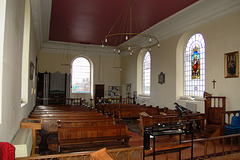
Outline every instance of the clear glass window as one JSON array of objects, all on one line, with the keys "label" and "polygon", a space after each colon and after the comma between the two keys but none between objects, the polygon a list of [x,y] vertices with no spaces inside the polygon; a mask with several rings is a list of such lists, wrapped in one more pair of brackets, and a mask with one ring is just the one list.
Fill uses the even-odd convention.
[{"label": "clear glass window", "polygon": [[142,94],[146,95],[150,95],[150,91],[151,79],[151,57],[149,52],[147,52],[144,57],[143,60],[143,70],[142,74],[143,72],[142,77]]},{"label": "clear glass window", "polygon": [[79,57],[74,60],[72,64],[72,93],[90,93],[91,89],[90,85],[91,83],[91,68],[90,63],[87,59],[83,57]]}]

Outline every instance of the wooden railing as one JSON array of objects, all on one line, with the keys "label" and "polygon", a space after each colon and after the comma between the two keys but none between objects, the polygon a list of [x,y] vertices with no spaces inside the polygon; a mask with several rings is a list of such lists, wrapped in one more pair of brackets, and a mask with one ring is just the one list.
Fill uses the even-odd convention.
[{"label": "wooden railing", "polygon": [[[234,110],[236,111],[226,111],[222,112],[222,125],[230,125],[231,123],[231,117],[234,116],[238,115],[239,117],[239,110]],[[225,118],[227,118],[227,123],[225,119]]]},{"label": "wooden railing", "polygon": [[[132,148],[127,148],[115,149],[107,150],[108,154],[112,157],[113,160],[119,159],[128,160],[134,159],[135,160],[142,160],[143,158],[143,148],[141,147],[130,147]],[[17,158],[14,160],[40,160],[38,159],[45,160],[51,160],[56,159],[67,160],[76,159],[81,160],[85,160],[89,159],[92,160],[90,156],[91,152],[92,153],[94,152],[92,151],[88,152],[80,152],[64,154],[59,154],[51,155],[39,156],[31,157]]]},{"label": "wooden railing", "polygon": [[[235,152],[234,147],[236,148],[236,145],[234,145],[234,139],[238,140],[237,148],[237,152],[240,152],[240,134],[235,134],[233,135],[221,136],[217,137],[201,139],[196,139],[195,138],[194,143],[198,143],[204,144],[203,151],[204,160],[205,159],[209,157],[207,156],[212,153],[215,158],[217,155],[217,150],[220,150],[216,148],[220,146],[218,145],[219,143],[221,147],[221,151],[222,155],[226,155],[226,153],[230,151],[230,153],[231,153]],[[113,158],[113,160],[119,159],[130,160],[132,159],[137,160],[142,160],[143,158],[143,148],[144,147],[140,146],[138,147],[124,148],[107,150],[108,154]],[[58,158],[56,159],[67,160],[75,159],[84,160],[89,159],[91,160],[90,155],[94,151],[89,151],[91,152],[80,152],[64,154],[47,155],[43,156],[28,157],[20,158],[16,158],[16,160],[40,160],[38,159],[45,160],[52,160]],[[225,145],[226,141],[230,142],[230,150],[227,150]],[[213,148],[213,152],[209,153],[211,144],[212,144]],[[199,149],[201,148],[197,147],[197,151],[199,154]],[[191,141],[183,141],[182,143],[186,142],[186,143]],[[166,160],[168,156],[166,154]]]},{"label": "wooden railing", "polygon": [[[225,155],[226,154],[225,145],[226,141],[229,141],[230,143],[230,153],[233,153],[234,149],[233,151],[234,144],[233,143],[234,139],[237,139],[238,141],[238,152],[240,152],[240,134],[232,134],[234,135],[229,135],[216,137],[201,139],[195,139],[194,142],[203,142],[204,144],[204,159],[208,157],[207,156],[208,154],[212,154],[212,153],[208,153],[210,144],[212,143],[213,146],[213,156],[216,157],[217,151],[217,147],[220,142],[221,145],[222,155]],[[189,141],[184,141],[187,142]]]},{"label": "wooden railing", "polygon": [[62,105],[60,104],[65,105],[82,105],[86,100],[82,98],[37,98],[36,101],[36,105],[51,105],[53,104]]},{"label": "wooden railing", "polygon": [[133,104],[134,103],[134,99],[132,98],[97,98],[97,104],[107,103],[108,104]]}]

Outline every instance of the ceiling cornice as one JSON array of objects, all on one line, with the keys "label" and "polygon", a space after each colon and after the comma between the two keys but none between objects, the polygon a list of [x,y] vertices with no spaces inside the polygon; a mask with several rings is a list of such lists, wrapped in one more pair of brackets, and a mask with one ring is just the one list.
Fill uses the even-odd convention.
[{"label": "ceiling cornice", "polygon": [[73,54],[90,55],[97,55],[101,54],[102,55],[111,56],[115,55],[113,49],[114,48],[107,47],[103,47],[99,45],[89,45],[73,43],[60,42],[52,41],[48,41],[48,42],[43,44],[40,52],[47,53],[58,53],[62,54],[64,52],[69,54]]},{"label": "ceiling cornice", "polygon": [[[230,13],[232,13],[238,10],[240,10],[240,1],[238,0],[230,0],[232,1],[224,0],[200,0],[194,4],[169,17],[153,26],[150,29],[158,39],[160,42],[164,40],[173,36],[178,35],[187,31],[195,28],[205,24],[213,20],[221,17]],[[134,37],[132,40],[135,41]],[[142,46],[144,43],[143,41]]]},{"label": "ceiling cornice", "polygon": [[230,0],[232,1],[226,0],[200,0],[200,1],[185,9],[181,11],[161,22],[155,26],[154,27],[154,32],[160,41],[173,36],[195,28],[203,25],[223,16],[236,11],[240,9],[240,1],[238,0]]},{"label": "ceiling cornice", "polygon": [[[193,29],[209,22],[213,20],[238,10],[240,10],[240,0],[199,0],[199,1],[175,14],[160,22],[150,28],[151,32],[161,41],[189,30]],[[31,0],[32,4],[32,9],[35,27],[36,32],[36,36],[38,40],[39,47],[41,52],[56,53],[62,53],[64,47],[66,43],[50,41],[48,39],[50,22],[51,6],[52,0]],[[94,55],[100,53],[108,55],[113,55],[113,48],[104,47],[103,50],[101,46],[95,45],[88,45],[68,43],[71,49],[70,53],[77,54],[81,53]],[[130,41],[136,41],[133,37]]]},{"label": "ceiling cornice", "polygon": [[51,12],[52,0],[31,0],[31,7],[33,19],[35,30],[38,46],[38,47],[41,51],[42,47],[42,44],[49,41],[49,36],[50,20]]}]

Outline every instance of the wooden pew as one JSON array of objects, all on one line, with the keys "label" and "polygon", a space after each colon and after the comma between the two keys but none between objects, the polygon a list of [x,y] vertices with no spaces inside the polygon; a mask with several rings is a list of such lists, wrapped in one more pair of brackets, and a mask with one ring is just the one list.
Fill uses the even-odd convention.
[{"label": "wooden pew", "polygon": [[109,119],[101,119],[103,120],[96,119],[98,120],[94,119],[90,119],[88,120],[79,120],[75,121],[71,120],[62,120],[58,121],[58,127],[62,128],[71,127],[76,127],[93,126],[109,126],[114,125],[125,124],[123,120],[121,119],[117,120]]},{"label": "wooden pew", "polygon": [[83,105],[83,102],[87,101],[86,100],[82,98],[37,98],[36,100],[36,104],[39,105],[47,104],[62,105]]},{"label": "wooden pew", "polygon": [[69,112],[98,112],[95,110],[93,110],[89,108],[72,107],[63,108],[61,107],[45,107],[43,108],[34,108],[34,110],[30,113],[50,113],[50,112],[54,113]]},{"label": "wooden pew", "polygon": [[87,116],[77,117],[73,117],[69,116],[71,117],[39,117],[37,118],[42,120],[42,129],[48,132],[49,133],[56,133],[58,128],[58,122],[61,121],[67,120],[70,121],[74,122],[75,121],[81,121],[98,120],[113,120],[113,118],[112,117],[102,116]]},{"label": "wooden pew", "polygon": [[102,114],[101,113],[91,112],[68,112],[64,113],[53,113],[37,114],[33,114],[35,113],[30,114],[29,118],[30,116],[30,118],[43,117],[73,117],[78,116],[76,117],[89,116],[102,116]]},{"label": "wooden pew", "polygon": [[47,106],[42,105],[40,106],[36,106],[32,112],[29,117],[32,118],[37,118],[42,120],[43,122],[43,130],[47,131],[48,133],[52,133],[57,132],[58,122],[58,121],[62,121],[66,120],[71,121],[79,121],[98,120],[113,120],[113,118],[106,115],[102,115],[102,114],[98,112],[86,107],[87,106],[82,106],[54,105]]},{"label": "wooden pew", "polygon": [[164,111],[164,108],[155,107],[142,105],[132,104],[102,104],[104,105],[99,105],[99,109],[102,113],[106,113],[111,115],[118,116],[120,118],[139,118],[139,113],[144,112],[148,113],[152,115],[159,114],[159,113]]},{"label": "wooden pew", "polygon": [[83,110],[81,111],[88,110],[88,111],[92,110],[90,107],[86,106],[79,106],[63,105],[48,105],[50,106],[44,105],[39,105],[41,106],[36,106],[34,109],[34,111],[39,111],[54,110]]},{"label": "wooden pew", "polygon": [[104,147],[102,146],[109,148],[124,146],[128,146],[128,142],[130,137],[128,134],[128,130],[127,125],[113,125],[109,126],[99,126],[77,127],[59,127],[58,130],[58,150],[59,152],[63,152],[65,150],[70,151],[85,150],[98,149]]},{"label": "wooden pew", "polygon": [[[46,140],[48,147],[54,150],[58,148],[57,138],[58,132],[58,127],[65,128],[84,128],[84,129],[88,127],[98,128],[98,126],[102,126],[100,127],[107,126],[112,126],[118,124],[118,126],[125,125],[123,121],[119,119],[117,120],[113,119],[113,117],[108,115],[103,115],[103,114],[91,109],[86,107],[87,106],[70,106],[59,105],[51,106],[53,105],[49,106],[38,106],[34,108],[29,117],[33,118],[37,118],[42,120],[43,135],[48,138]],[[125,129],[126,131],[126,126]]]},{"label": "wooden pew", "polygon": [[156,107],[144,106],[136,107],[138,106],[134,106],[130,107],[126,106],[124,107],[120,107],[122,108],[118,109],[118,113],[117,114],[119,118],[139,118],[139,113],[143,112],[147,112],[145,113],[152,115],[159,114],[161,114],[159,113],[163,111],[163,109]]}]

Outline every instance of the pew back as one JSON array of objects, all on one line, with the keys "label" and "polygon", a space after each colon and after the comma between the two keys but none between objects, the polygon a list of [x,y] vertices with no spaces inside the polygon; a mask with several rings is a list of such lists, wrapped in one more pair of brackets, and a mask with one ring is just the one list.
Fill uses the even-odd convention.
[{"label": "pew back", "polygon": [[97,144],[101,143],[109,143],[109,141],[116,141],[127,146],[128,146],[128,142],[130,137],[128,134],[128,130],[126,125],[111,125],[109,126],[97,126],[77,127],[59,127],[58,130],[58,151],[62,153],[62,148],[70,148],[78,146],[92,147],[92,145],[97,146]]}]

